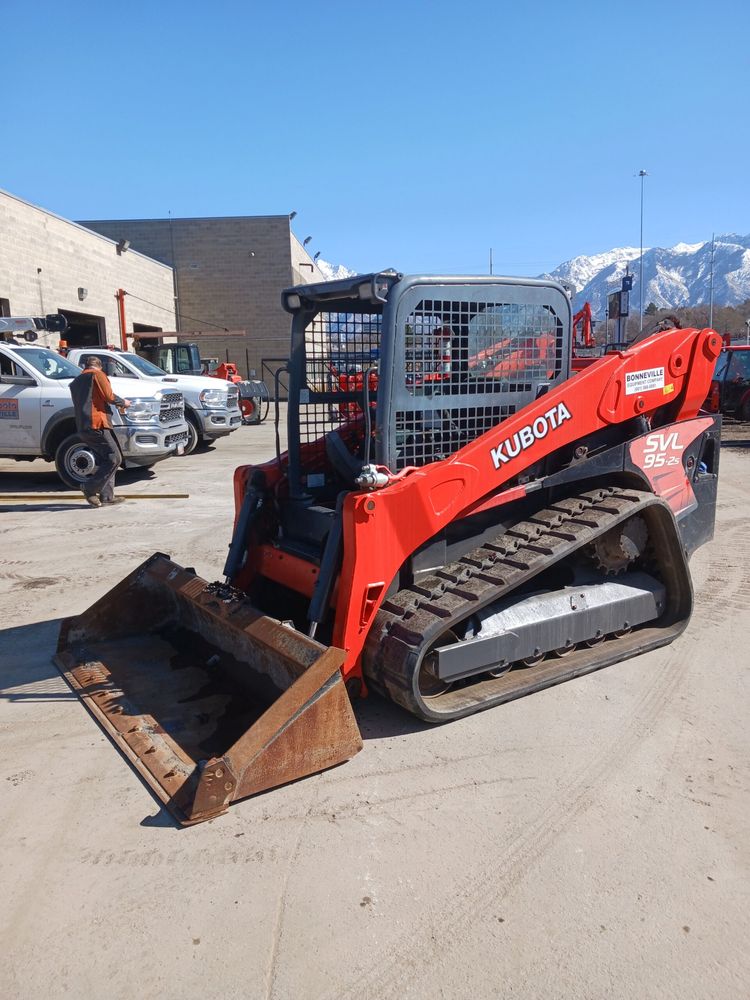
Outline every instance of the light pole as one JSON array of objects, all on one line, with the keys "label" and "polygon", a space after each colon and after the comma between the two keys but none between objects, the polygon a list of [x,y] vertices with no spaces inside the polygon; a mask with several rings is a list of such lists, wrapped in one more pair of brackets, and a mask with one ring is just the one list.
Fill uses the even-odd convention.
[{"label": "light pole", "polygon": [[642,333],[643,327],[643,287],[644,283],[643,278],[643,225],[644,203],[644,185],[645,177],[649,174],[642,168],[638,175],[641,181],[640,198],[640,252],[639,275],[639,333]]},{"label": "light pole", "polygon": [[746,344],[750,347],[750,318],[745,320],[746,330]]},{"label": "light pole", "polygon": [[710,289],[709,296],[710,300],[709,321],[709,327],[713,328],[714,279],[714,265],[715,243],[715,234],[712,234],[710,268]]}]

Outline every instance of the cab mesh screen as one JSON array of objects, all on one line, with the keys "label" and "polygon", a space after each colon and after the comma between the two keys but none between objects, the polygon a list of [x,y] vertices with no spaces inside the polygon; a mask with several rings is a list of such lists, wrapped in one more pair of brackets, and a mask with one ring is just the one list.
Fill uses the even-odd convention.
[{"label": "cab mesh screen", "polygon": [[382,314],[373,312],[322,312],[317,314],[305,331],[305,386],[300,397],[300,439],[303,443],[316,440],[329,431],[353,420],[361,419],[365,378],[367,378],[373,425],[375,420],[375,404],[377,397],[377,369],[380,353],[380,341]]},{"label": "cab mesh screen", "polygon": [[419,302],[406,320],[402,332],[404,349],[404,388],[414,401],[413,407],[400,406],[396,413],[396,469],[446,458],[536,398],[539,386],[550,382],[562,372],[564,340],[562,324],[550,306],[537,304],[425,299]]}]

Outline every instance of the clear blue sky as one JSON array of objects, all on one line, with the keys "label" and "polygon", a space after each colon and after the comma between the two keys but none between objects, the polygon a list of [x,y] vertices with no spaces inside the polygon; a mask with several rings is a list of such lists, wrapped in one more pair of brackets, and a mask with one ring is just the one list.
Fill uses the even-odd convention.
[{"label": "clear blue sky", "polygon": [[5,0],[3,7],[0,187],[70,218],[97,218],[287,213],[296,209],[295,232],[326,258],[362,271],[391,265],[405,271],[486,272],[489,246],[494,248],[496,272],[535,274],[579,253],[591,253],[639,241],[639,167],[647,169],[644,243],[662,246],[711,238],[711,232],[750,232],[750,3],[746,0],[656,0],[619,3],[480,0],[380,3],[163,0],[128,4]]}]

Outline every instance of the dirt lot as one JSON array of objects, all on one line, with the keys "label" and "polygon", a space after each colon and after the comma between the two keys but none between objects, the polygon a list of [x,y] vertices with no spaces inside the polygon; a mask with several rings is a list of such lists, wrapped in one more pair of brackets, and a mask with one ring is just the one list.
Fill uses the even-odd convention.
[{"label": "dirt lot", "polygon": [[[50,662],[60,617],[82,610],[157,548],[211,579],[219,576],[232,519],[231,475],[235,465],[272,454],[273,428],[243,428],[211,451],[160,465],[153,479],[132,479],[127,492],[190,492],[190,500],[145,499],[103,511],[80,504],[0,504],[0,608],[5,631],[0,636],[0,929],[3,953],[0,993],[5,998],[129,998],[491,998],[740,998],[750,996],[750,953],[748,651],[750,644],[750,428],[731,428],[724,448],[716,540],[694,558],[697,609],[687,633],[670,647],[443,728],[425,728],[374,697],[357,709],[366,748],[348,765],[242,803],[214,822],[179,831],[69,691]],[[0,492],[58,489],[48,467],[0,462]]]}]

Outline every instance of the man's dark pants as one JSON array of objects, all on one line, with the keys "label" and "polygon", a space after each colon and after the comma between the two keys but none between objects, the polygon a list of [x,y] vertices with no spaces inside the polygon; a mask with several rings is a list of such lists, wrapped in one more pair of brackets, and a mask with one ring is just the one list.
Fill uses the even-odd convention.
[{"label": "man's dark pants", "polygon": [[121,463],[122,457],[120,449],[113,431],[107,428],[79,432],[79,436],[94,452],[97,458],[97,474],[90,479],[86,480],[82,488],[84,495],[88,497],[99,494],[104,503],[113,500],[115,474]]}]

